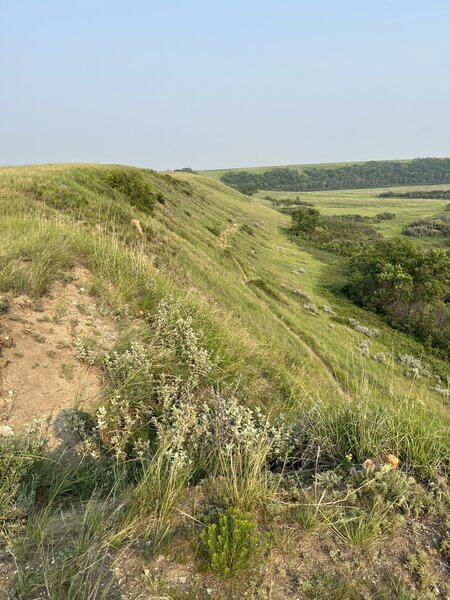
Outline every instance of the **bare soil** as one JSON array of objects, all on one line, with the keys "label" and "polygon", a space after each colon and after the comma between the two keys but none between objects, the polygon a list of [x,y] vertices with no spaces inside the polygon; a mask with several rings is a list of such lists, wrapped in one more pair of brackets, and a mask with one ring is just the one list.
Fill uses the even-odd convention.
[{"label": "bare soil", "polygon": [[77,359],[74,343],[78,338],[88,337],[94,341],[101,355],[114,343],[117,334],[114,320],[103,314],[96,302],[88,293],[89,272],[77,267],[74,274],[75,279],[66,283],[57,282],[52,287],[49,294],[39,299],[31,298],[25,295],[9,297],[10,306],[7,312],[0,315],[0,425],[12,429],[13,433],[21,432],[38,420],[47,430],[51,442],[59,436],[54,426],[58,415],[62,409],[76,406],[81,407],[95,403],[101,391],[101,372],[97,366],[91,366]]}]

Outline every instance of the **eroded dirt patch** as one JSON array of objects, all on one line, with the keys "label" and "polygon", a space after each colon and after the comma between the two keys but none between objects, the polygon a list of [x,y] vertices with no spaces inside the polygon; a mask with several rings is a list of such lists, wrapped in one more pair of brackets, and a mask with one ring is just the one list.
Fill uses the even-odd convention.
[{"label": "eroded dirt patch", "polygon": [[9,298],[9,310],[0,315],[0,426],[15,433],[24,430],[36,420],[43,421],[48,427],[51,438],[56,417],[61,410],[75,405],[80,406],[95,403],[101,388],[101,374],[97,365],[90,365],[77,359],[76,340],[91,339],[100,353],[104,353],[116,340],[116,329],[114,320],[102,313],[95,301],[87,292],[89,273],[79,268],[74,273],[73,281],[55,283],[47,296],[37,299],[23,295]]}]

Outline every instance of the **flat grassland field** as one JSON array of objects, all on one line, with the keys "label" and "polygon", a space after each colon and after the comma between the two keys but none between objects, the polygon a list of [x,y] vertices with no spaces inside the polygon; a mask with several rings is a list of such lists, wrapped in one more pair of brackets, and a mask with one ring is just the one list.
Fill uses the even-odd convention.
[{"label": "flat grassland field", "polygon": [[[304,201],[309,202],[324,215],[359,214],[363,216],[374,216],[383,212],[392,212],[396,214],[395,219],[382,221],[373,225],[386,237],[401,236],[403,228],[415,220],[430,217],[437,217],[444,212],[449,203],[448,199],[440,199],[379,198],[379,194],[389,191],[393,191],[401,193],[414,190],[422,190],[427,191],[435,189],[450,190],[450,185],[428,185],[424,186],[412,186],[381,188],[342,190],[334,190],[307,192],[260,191],[254,196],[259,198],[270,207],[270,200],[265,200],[266,195],[278,199],[299,197]],[[432,247],[445,247],[449,245],[447,238],[441,237],[410,238],[421,246]]]}]

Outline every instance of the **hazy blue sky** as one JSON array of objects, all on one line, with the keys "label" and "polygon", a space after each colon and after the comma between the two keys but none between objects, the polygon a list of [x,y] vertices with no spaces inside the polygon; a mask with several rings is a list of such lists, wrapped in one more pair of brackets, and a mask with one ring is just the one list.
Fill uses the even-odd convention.
[{"label": "hazy blue sky", "polygon": [[177,0],[167,1],[121,0],[0,0],[0,164],[82,161],[124,163],[161,169],[188,166],[203,168],[450,155],[450,0]]}]

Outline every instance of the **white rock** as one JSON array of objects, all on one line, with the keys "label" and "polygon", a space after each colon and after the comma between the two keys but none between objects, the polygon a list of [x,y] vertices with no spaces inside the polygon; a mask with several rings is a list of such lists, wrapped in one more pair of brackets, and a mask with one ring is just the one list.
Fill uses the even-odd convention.
[{"label": "white rock", "polygon": [[7,425],[0,425],[0,437],[9,437],[14,436],[14,431],[11,426]]}]

